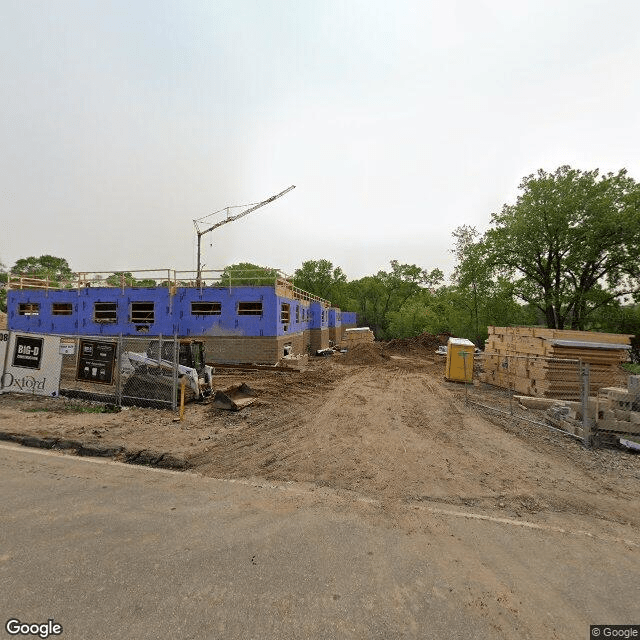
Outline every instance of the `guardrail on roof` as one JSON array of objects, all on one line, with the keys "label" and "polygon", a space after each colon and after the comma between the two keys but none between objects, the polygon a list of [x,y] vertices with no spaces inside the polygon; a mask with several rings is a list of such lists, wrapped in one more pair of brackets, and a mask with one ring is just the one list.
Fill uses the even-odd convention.
[{"label": "guardrail on roof", "polygon": [[7,288],[18,290],[30,289],[49,290],[79,290],[89,287],[100,287],[127,288],[169,287],[173,292],[179,287],[205,288],[210,287],[269,286],[279,289],[282,295],[303,301],[318,302],[327,307],[331,307],[331,302],[294,286],[294,279],[277,269],[265,268],[258,270],[235,270],[230,273],[220,270],[205,270],[201,272],[199,280],[197,271],[181,271],[169,269],[153,269],[111,272],[79,272],[74,274],[74,278],[65,280],[48,277],[38,278],[28,274],[9,274]]}]

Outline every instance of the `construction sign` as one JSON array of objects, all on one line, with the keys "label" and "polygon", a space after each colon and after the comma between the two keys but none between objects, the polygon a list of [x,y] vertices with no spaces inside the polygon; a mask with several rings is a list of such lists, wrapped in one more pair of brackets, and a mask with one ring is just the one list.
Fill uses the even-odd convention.
[{"label": "construction sign", "polygon": [[25,393],[56,397],[59,391],[62,357],[59,351],[60,338],[56,336],[31,334],[18,334],[14,332],[0,332],[0,362],[3,366],[0,387],[3,393]]},{"label": "construction sign", "polygon": [[116,342],[110,342],[100,341],[81,339],[80,344],[79,356],[78,359],[76,380],[87,381],[111,385],[113,382],[113,374],[116,351]]}]

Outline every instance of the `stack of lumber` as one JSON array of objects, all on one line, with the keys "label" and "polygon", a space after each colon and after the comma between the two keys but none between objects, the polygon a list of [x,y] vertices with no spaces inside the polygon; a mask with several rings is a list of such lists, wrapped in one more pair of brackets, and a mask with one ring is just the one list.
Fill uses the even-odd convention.
[{"label": "stack of lumber", "polygon": [[482,372],[479,377],[480,381],[513,390],[518,393],[536,396],[574,400],[579,399],[581,386],[580,363],[588,363],[590,367],[590,394],[596,394],[599,388],[616,385],[625,379],[625,373],[620,367],[621,363],[627,360],[631,335],[561,330],[532,327],[489,327],[489,336],[485,346]]}]

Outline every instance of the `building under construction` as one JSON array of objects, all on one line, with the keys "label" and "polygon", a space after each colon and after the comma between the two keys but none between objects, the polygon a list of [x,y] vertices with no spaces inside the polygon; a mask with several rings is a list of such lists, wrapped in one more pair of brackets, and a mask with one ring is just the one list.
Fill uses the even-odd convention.
[{"label": "building under construction", "polygon": [[224,363],[274,363],[286,355],[312,353],[341,341],[344,329],[356,327],[356,314],[332,307],[330,302],[297,288],[293,279],[276,270],[267,270],[236,273],[230,278],[219,271],[183,272],[172,270],[149,270],[116,274],[80,273],[73,282],[55,282],[14,275],[10,277],[7,301],[8,327],[11,331],[42,334],[108,336],[164,336],[197,337],[204,340],[209,361]]}]

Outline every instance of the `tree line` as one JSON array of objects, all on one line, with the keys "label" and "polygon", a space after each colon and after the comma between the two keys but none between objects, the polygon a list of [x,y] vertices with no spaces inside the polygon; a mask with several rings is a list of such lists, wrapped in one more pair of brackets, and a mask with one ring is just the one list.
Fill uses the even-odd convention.
[{"label": "tree line", "polygon": [[[370,326],[379,339],[414,336],[424,332],[437,333],[446,332],[470,339],[482,347],[489,325],[544,325],[549,327],[640,334],[640,186],[623,169],[616,174],[577,170],[565,165],[552,172],[539,171],[522,179],[516,201],[491,214],[488,230],[481,234],[474,226],[462,225],[453,231],[451,250],[455,258],[455,270],[447,282],[440,268],[429,269],[391,259],[388,269],[350,281],[342,268],[325,259],[307,260],[294,273],[294,285],[345,309],[357,312],[361,324]],[[48,256],[19,259],[10,271],[64,281],[72,278],[73,272],[65,259]],[[222,277],[239,277],[248,269],[263,269],[255,264],[228,265]],[[0,308],[6,309],[6,290],[0,290]],[[127,272],[126,283],[144,285]],[[272,270],[264,269],[265,282],[274,280]],[[7,272],[3,267],[0,282],[7,282]],[[123,275],[119,273],[109,277],[120,283]]]}]

